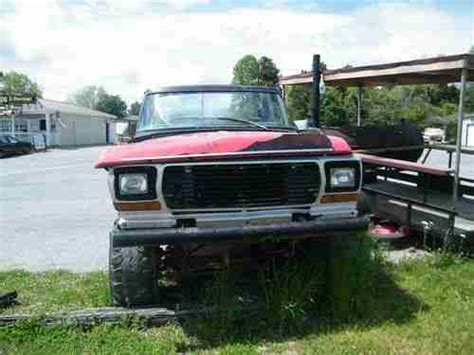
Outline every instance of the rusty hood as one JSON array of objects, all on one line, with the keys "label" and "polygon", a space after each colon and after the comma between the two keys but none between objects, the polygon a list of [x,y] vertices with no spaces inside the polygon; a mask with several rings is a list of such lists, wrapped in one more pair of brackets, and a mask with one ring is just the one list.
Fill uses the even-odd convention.
[{"label": "rusty hood", "polygon": [[352,151],[343,138],[323,135],[317,131],[295,132],[260,131],[215,131],[213,132],[202,132],[181,134],[149,139],[145,141],[129,144],[120,145],[107,150],[102,153],[95,166],[97,168],[104,168],[127,165],[167,162],[200,161],[212,159],[217,159],[221,160],[248,157],[266,157],[299,156],[334,154],[347,154]]}]

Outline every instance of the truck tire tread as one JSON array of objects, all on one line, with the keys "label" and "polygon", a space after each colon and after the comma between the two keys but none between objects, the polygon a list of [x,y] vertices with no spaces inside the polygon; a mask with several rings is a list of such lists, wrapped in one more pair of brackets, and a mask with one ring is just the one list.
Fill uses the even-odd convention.
[{"label": "truck tire tread", "polygon": [[111,245],[109,259],[109,283],[113,305],[126,307],[151,305],[155,303],[157,295],[157,287],[156,257],[153,248],[143,247],[113,248]]}]

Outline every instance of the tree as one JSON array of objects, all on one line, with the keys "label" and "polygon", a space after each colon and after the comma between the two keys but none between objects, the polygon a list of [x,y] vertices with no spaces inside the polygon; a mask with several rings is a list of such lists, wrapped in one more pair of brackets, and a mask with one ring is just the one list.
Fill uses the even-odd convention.
[{"label": "tree", "polygon": [[426,88],[430,101],[432,105],[440,106],[445,103],[450,103],[457,104],[459,100],[459,96],[460,92],[456,86],[452,85],[441,84],[439,85],[427,85]]},{"label": "tree", "polygon": [[27,75],[13,71],[8,72],[0,72],[0,89],[7,94],[25,94],[41,98],[42,96],[42,91],[37,83],[31,80]]},{"label": "tree", "polygon": [[232,83],[238,85],[259,86],[272,86],[278,83],[279,77],[278,79],[279,70],[270,58],[262,56],[258,61],[254,55],[246,55],[239,60],[234,67],[233,72],[233,78]]},{"label": "tree", "polygon": [[125,117],[127,114],[127,106],[124,100],[118,95],[111,95],[106,92],[102,86],[88,86],[77,90],[68,96],[68,101],[77,105],[97,110],[117,116],[119,118]]},{"label": "tree", "polygon": [[246,55],[239,60],[236,64],[233,69],[233,81],[232,79],[233,84],[242,85],[258,85],[258,75],[259,67],[258,62],[255,56],[251,55]]},{"label": "tree", "polygon": [[320,121],[322,126],[343,126],[349,124],[349,116],[347,108],[346,98],[347,90],[339,88],[328,87],[325,91],[324,95],[321,96],[320,115]]},{"label": "tree", "polygon": [[471,84],[469,83],[466,88],[466,92],[465,93],[466,97],[465,102],[465,112],[470,113],[474,113],[474,84]]},{"label": "tree", "polygon": [[277,84],[279,80],[278,76],[279,70],[271,59],[263,55],[258,61],[258,85],[267,86],[273,86]]},{"label": "tree", "polygon": [[129,115],[134,116],[138,116],[140,112],[141,104],[140,102],[136,101],[130,105],[130,107],[128,111]]},{"label": "tree", "polygon": [[127,116],[127,106],[124,100],[118,95],[110,95],[106,93],[100,97],[99,101],[94,109],[117,116],[117,118],[122,118]]},{"label": "tree", "polygon": [[68,96],[67,101],[75,104],[81,106],[86,107],[92,109],[96,109],[99,102],[106,94],[104,88],[99,86],[87,86],[77,90]]},{"label": "tree", "polygon": [[[465,111],[469,113],[474,113],[474,84],[470,83],[467,84],[465,95],[466,93],[465,106]],[[474,46],[473,44],[470,48],[469,52],[470,54],[474,54]]]},{"label": "tree", "polygon": [[310,116],[310,110],[309,112],[310,104],[310,89],[303,85],[295,85],[290,87],[287,95],[288,109],[289,116],[291,120],[295,120],[308,119]]}]

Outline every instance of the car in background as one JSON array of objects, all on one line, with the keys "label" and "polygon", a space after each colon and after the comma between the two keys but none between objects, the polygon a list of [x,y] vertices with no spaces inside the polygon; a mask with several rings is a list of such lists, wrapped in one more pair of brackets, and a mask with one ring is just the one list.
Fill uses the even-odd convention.
[{"label": "car in background", "polygon": [[441,143],[445,141],[445,132],[444,130],[440,128],[429,127],[424,130],[423,134],[423,138],[425,142],[430,143]]},{"label": "car in background", "polygon": [[34,147],[32,143],[22,141],[13,136],[9,135],[0,136],[0,159],[6,156],[22,154],[26,154],[30,153],[34,151]]}]

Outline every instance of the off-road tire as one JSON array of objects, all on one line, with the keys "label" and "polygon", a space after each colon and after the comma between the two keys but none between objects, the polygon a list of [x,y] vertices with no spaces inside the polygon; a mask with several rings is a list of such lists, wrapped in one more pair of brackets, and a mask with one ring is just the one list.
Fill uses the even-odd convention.
[{"label": "off-road tire", "polygon": [[125,307],[151,305],[157,303],[158,286],[157,281],[157,256],[153,249],[148,247],[140,247],[114,248],[110,245],[109,252],[109,283],[112,301],[113,305]]}]

